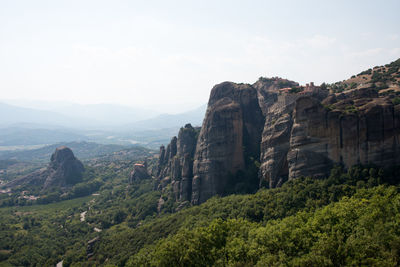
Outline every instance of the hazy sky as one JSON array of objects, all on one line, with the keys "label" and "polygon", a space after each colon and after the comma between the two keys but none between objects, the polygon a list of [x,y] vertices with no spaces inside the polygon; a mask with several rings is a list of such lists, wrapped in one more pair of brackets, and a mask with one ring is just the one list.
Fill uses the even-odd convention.
[{"label": "hazy sky", "polygon": [[178,112],[207,103],[211,86],[226,80],[253,83],[261,76],[280,76],[304,83],[310,81],[318,83],[342,80],[372,66],[388,63],[400,57],[400,1],[337,1],[233,1],[204,0],[190,1],[98,1],[78,1],[0,0],[0,99],[21,98],[43,100],[62,100],[80,103],[115,103],[133,106],[155,108],[162,111]]}]

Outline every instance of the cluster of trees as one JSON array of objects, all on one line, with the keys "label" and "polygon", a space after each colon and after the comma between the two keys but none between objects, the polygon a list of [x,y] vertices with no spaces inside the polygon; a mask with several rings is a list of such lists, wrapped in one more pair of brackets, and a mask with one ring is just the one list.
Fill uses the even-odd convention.
[{"label": "cluster of trees", "polygon": [[0,233],[0,266],[53,266],[62,259],[62,255],[70,248],[79,247],[81,248],[85,241],[93,237],[93,230],[86,224],[79,221],[79,214],[82,210],[81,208],[87,206],[88,197],[82,198],[44,205],[39,205],[20,207],[11,207],[1,208]]},{"label": "cluster of trees", "polygon": [[[296,216],[300,213],[304,213],[314,217],[314,213],[328,205],[332,205],[345,198],[350,198],[363,190],[376,187],[382,184],[395,184],[399,173],[399,168],[385,171],[374,167],[356,166],[345,172],[339,166],[333,169],[330,176],[326,179],[317,180],[309,178],[303,178],[290,181],[286,183],[280,188],[259,190],[257,193],[248,195],[232,195],[225,197],[214,197],[201,205],[184,209],[176,213],[168,214],[154,214],[147,217],[135,225],[129,227],[125,224],[114,226],[105,232],[99,245],[95,250],[94,262],[99,265],[108,259],[107,263],[122,266],[127,264],[129,257],[132,264],[139,263],[135,255],[143,255],[148,253],[151,259],[153,249],[158,250],[156,243],[160,240],[160,245],[176,235],[180,235],[194,229],[206,229],[213,220],[220,220],[224,223],[230,220],[243,220],[256,226],[256,228],[263,226],[273,221],[277,223],[286,218]],[[70,262],[80,261],[71,257]],[[129,221],[129,213],[125,221]],[[158,253],[156,258],[161,258]],[[388,186],[382,186],[384,190]]]},{"label": "cluster of trees", "polygon": [[341,82],[335,82],[337,83],[327,84],[326,87],[331,90],[335,93],[340,93],[348,89],[348,84]]},{"label": "cluster of trees", "polygon": [[280,265],[289,266],[397,266],[400,262],[400,219],[398,215],[400,210],[400,196],[397,188],[380,186],[370,189],[359,190],[353,197],[345,197],[340,200],[314,212],[301,211],[295,215],[276,220],[269,220],[265,225],[244,219],[215,220],[205,227],[197,227],[193,229],[182,229],[175,234],[141,250],[127,262],[127,266],[276,266]]}]

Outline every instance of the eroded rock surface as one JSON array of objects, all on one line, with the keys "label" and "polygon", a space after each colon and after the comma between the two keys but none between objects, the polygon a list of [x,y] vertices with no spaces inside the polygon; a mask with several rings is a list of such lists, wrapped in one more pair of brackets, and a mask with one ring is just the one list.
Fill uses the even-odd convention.
[{"label": "eroded rock surface", "polygon": [[196,147],[198,133],[200,129],[192,127],[191,124],[187,124],[179,130],[178,137],[173,137],[170,143],[165,151],[164,146],[161,146],[160,151],[159,164],[157,174],[158,179],[160,182],[159,189],[164,189],[169,184],[171,184],[175,200],[178,201],[186,201],[190,200],[192,192],[193,164],[193,159]]},{"label": "eroded rock surface", "polygon": [[197,143],[193,169],[194,176],[192,186],[192,203],[196,204],[200,203],[217,194],[222,195],[226,193],[226,188],[233,187],[236,182],[235,177],[238,171],[244,170],[250,163],[250,158],[257,159],[259,156],[261,136],[264,120],[257,96],[257,90],[250,85],[246,84],[237,84],[227,82],[214,86],[211,92],[207,110]]},{"label": "eroded rock surface", "polygon": [[[190,132],[191,127],[185,126],[166,148],[160,147],[159,167],[157,173],[161,188],[171,185],[174,197],[178,201],[189,201],[193,204],[200,204],[215,195],[225,195],[231,193],[251,192],[252,188],[267,187],[271,188],[278,187],[288,180],[298,178],[302,176],[321,177],[327,176],[332,166],[338,164],[348,168],[356,164],[367,164],[371,163],[384,167],[400,164],[400,144],[400,105],[392,99],[398,95],[387,90],[382,95],[374,83],[368,81],[356,88],[339,93],[328,90],[326,86],[316,86],[312,83],[301,86],[296,82],[275,77],[270,79],[260,78],[254,85],[225,82],[217,85],[212,89],[205,117],[199,135]],[[258,174],[257,179],[252,179],[255,169]]]}]

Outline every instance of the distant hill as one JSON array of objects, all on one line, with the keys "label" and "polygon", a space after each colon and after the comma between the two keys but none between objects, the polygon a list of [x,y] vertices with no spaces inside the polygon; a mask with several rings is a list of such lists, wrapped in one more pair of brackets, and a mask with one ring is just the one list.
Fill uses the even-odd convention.
[{"label": "distant hill", "polygon": [[63,142],[82,141],[110,144],[132,145],[137,143],[153,148],[169,142],[170,138],[178,132],[179,128],[187,123],[194,125],[201,125],[205,112],[206,106],[204,105],[190,111],[177,114],[164,114],[148,119],[143,119],[155,113],[150,111],[145,115],[146,111],[115,105],[77,105],[69,106],[63,105],[59,107],[57,112],[32,108],[27,108],[0,103],[0,146],[25,146],[51,144]]},{"label": "distant hill", "polygon": [[116,152],[129,149],[133,149],[139,151],[146,152],[150,150],[140,147],[130,148],[125,146],[112,144],[106,145],[90,142],[65,142],[46,146],[41,148],[29,150],[15,151],[0,151],[0,160],[12,159],[20,161],[35,162],[48,162],[51,155],[57,147],[63,146],[67,146],[73,150],[76,157],[82,160],[90,159],[97,157],[104,157],[106,155]]},{"label": "distant hill", "polygon": [[83,135],[75,131],[67,129],[62,129],[36,128],[21,126],[13,126],[5,128],[0,128],[0,146],[9,146],[32,145],[36,145],[56,143],[63,141],[65,142],[78,141],[86,140],[88,138]]},{"label": "distant hill", "polygon": [[85,105],[71,104],[58,107],[53,107],[50,109],[46,109],[23,107],[16,105],[12,105],[5,103],[0,103],[0,125],[5,126],[24,123],[25,124],[33,124],[45,126],[53,126],[74,128],[87,129],[104,129],[111,126],[126,124],[150,118],[157,115],[157,113],[153,111],[115,105],[104,104],[92,105]]},{"label": "distant hill", "polygon": [[84,105],[72,104],[70,105],[53,108],[52,111],[62,114],[66,116],[70,116],[82,118],[86,120],[93,120],[104,126],[114,126],[143,120],[151,118],[158,115],[159,113],[153,110],[118,105],[108,104],[100,104]]},{"label": "distant hill", "polygon": [[29,108],[20,107],[3,103],[0,103],[0,125],[4,127],[5,126],[20,123],[40,124],[45,125],[68,126],[78,123],[73,118],[54,112],[35,109]]},{"label": "distant hill", "polygon": [[63,103],[58,106],[56,105],[46,104],[41,108],[39,104],[42,102],[30,102],[26,103],[22,101],[2,101],[0,104],[0,127],[6,127],[18,124],[33,125],[44,127],[62,127],[69,128],[107,130],[112,131],[116,128],[120,129],[139,130],[148,130],[177,127],[190,121],[194,125],[201,124],[205,112],[206,104],[189,111],[176,114],[160,114],[153,110],[110,104],[102,104],[84,105]]},{"label": "distant hill", "polygon": [[153,118],[136,122],[133,124],[123,126],[123,128],[128,129],[135,131],[140,130],[150,130],[171,128],[175,128],[179,129],[183,125],[190,122],[194,126],[201,126],[203,121],[207,105],[203,105],[195,109],[185,112],[177,114],[163,114]]}]

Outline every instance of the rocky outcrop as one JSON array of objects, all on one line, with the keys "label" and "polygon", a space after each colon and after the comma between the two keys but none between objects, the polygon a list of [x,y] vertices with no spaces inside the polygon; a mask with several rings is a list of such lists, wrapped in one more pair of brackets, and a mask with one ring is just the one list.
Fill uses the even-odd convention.
[{"label": "rocky outcrop", "polygon": [[75,157],[71,149],[67,147],[63,146],[56,149],[56,151],[52,154],[51,159],[49,166],[47,170],[49,174],[46,179],[44,185],[44,189],[53,186],[64,186],[76,184],[82,180],[82,176],[84,169],[83,164],[77,159]]},{"label": "rocky outcrop", "polygon": [[290,145],[291,129],[292,131],[293,120],[290,112],[282,114],[282,116],[269,117],[267,122],[263,131],[261,146],[261,154],[260,159],[261,163],[260,168],[260,186],[265,186],[272,188],[282,185],[288,178],[288,168],[287,155],[289,151]]},{"label": "rocky outcrop", "polygon": [[283,88],[299,86],[300,85],[296,82],[276,77],[274,78],[268,78],[260,77],[258,81],[253,84],[252,86],[257,89],[257,93],[259,102],[259,105],[262,110],[264,116],[267,117],[267,115],[270,111],[270,107],[275,104],[278,100],[279,92],[278,90]]},{"label": "rocky outcrop", "polygon": [[215,195],[223,195],[228,193],[227,189],[234,188],[236,183],[240,182],[235,177],[239,171],[243,171],[250,165],[252,160],[259,158],[259,147],[264,120],[258,101],[257,94],[257,90],[250,85],[246,84],[237,84],[226,82],[215,86],[212,90],[205,118],[198,139],[194,161],[193,172],[194,176],[192,184],[192,203],[195,204],[201,203]]},{"label": "rocky outcrop", "polygon": [[129,176],[129,183],[134,183],[140,181],[144,179],[147,179],[151,177],[147,169],[147,162],[142,163],[138,163],[134,164],[134,167],[132,171]]},{"label": "rocky outcrop", "polygon": [[[339,88],[344,93],[337,93],[338,85],[331,87],[331,93],[326,85],[316,86],[312,83],[301,86],[295,82],[279,78],[260,78],[254,85],[225,82],[217,85],[212,89],[205,117],[198,138],[186,134],[183,127],[177,138],[173,138],[167,148],[161,147],[160,152],[158,175],[161,189],[171,185],[176,201],[190,200],[192,204],[200,204],[215,195],[243,192],[251,192],[251,188],[266,187],[272,188],[278,187],[288,180],[303,176],[318,177],[327,176],[332,166],[338,164],[348,168],[356,164],[374,164],[384,167],[400,164],[400,120],[400,108],[397,91],[392,94],[387,90],[381,95],[375,84],[367,82],[354,88],[350,85]],[[256,172],[259,177],[252,178]]]},{"label": "rocky outcrop", "polygon": [[16,179],[4,185],[4,187],[13,188],[15,187],[29,185],[40,186],[44,189],[55,186],[62,187],[73,185],[81,181],[84,168],[83,164],[77,159],[75,157],[71,149],[67,147],[63,146],[58,148],[57,148],[51,157],[50,162],[47,168],[42,170],[37,171],[26,176]]},{"label": "rocky outcrop", "polygon": [[166,188],[170,183],[172,188],[173,194],[176,201],[188,201],[191,199],[192,189],[193,167],[193,159],[195,151],[199,129],[194,127],[190,124],[186,124],[185,127],[182,127],[179,132],[178,137],[173,137],[170,143],[165,151],[164,145],[160,147],[159,165],[158,168],[157,175],[159,182],[159,189]]},{"label": "rocky outcrop", "polygon": [[388,97],[379,97],[375,88],[364,87],[359,89],[326,97],[322,102],[313,97],[298,97],[293,108],[289,107],[281,115],[274,124],[264,129],[262,148],[262,161],[260,171],[260,180],[270,187],[280,186],[287,179],[294,179],[302,176],[323,177],[328,175],[331,167],[335,164],[340,164],[347,168],[357,164],[374,164],[384,167],[389,167],[399,163],[400,158],[395,155],[399,152],[399,106],[395,106]]},{"label": "rocky outcrop", "polygon": [[332,110],[323,107],[320,102],[307,98],[299,99],[296,106],[294,118],[294,126],[292,131],[290,155],[288,156],[289,166],[289,178],[296,178],[300,176],[326,176],[332,163],[338,163],[348,168],[356,164],[374,164],[384,167],[388,167],[399,163],[400,158],[396,156],[399,151],[399,125],[395,123],[399,116],[398,109],[387,97],[377,97],[375,89],[361,90],[356,94],[353,93],[346,95],[344,99],[336,102]]}]

